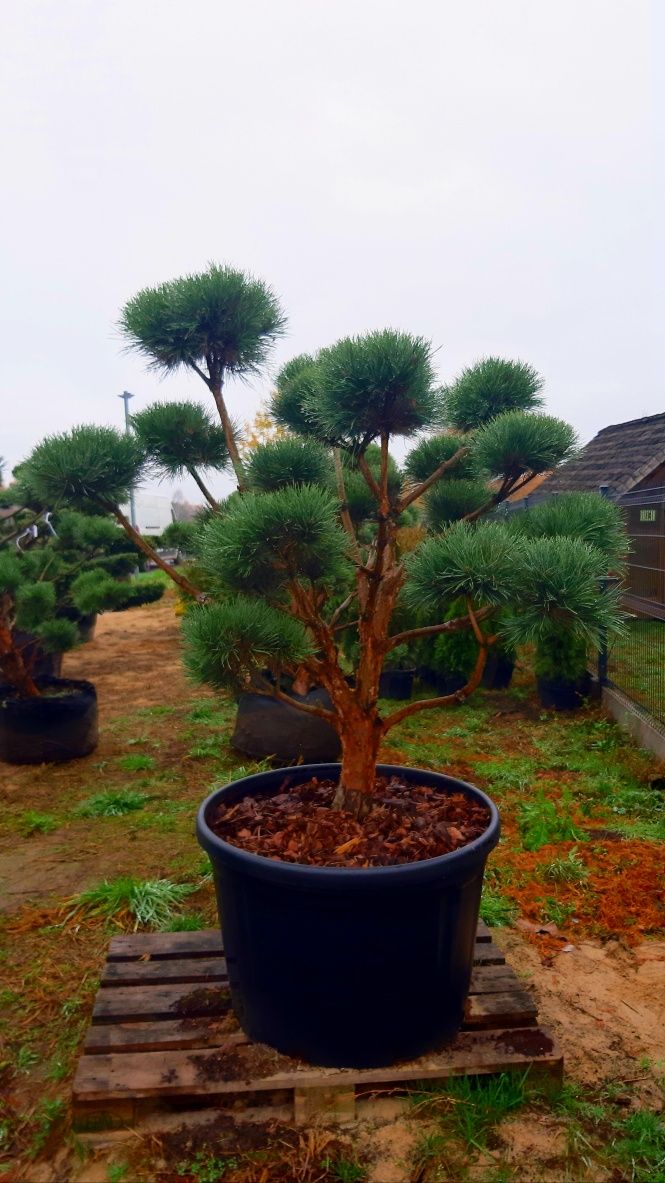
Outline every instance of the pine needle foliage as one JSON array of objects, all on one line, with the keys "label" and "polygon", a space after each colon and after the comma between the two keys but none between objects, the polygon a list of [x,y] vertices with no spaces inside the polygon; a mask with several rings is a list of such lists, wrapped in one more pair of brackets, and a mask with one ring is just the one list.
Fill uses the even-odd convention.
[{"label": "pine needle foliage", "polygon": [[346,338],[319,353],[315,390],[304,403],[304,409],[326,438],[338,439],[350,448],[363,447],[382,434],[409,436],[432,423],[439,404],[430,344],[422,338],[388,329],[363,336]]},{"label": "pine needle foliage", "polygon": [[524,544],[501,523],[481,522],[474,525],[460,522],[451,526],[445,534],[427,540],[406,560],[407,580],[404,590],[404,602],[410,609],[443,613],[450,601],[458,597],[470,597],[477,607],[509,603],[516,594],[516,583],[523,560]]},{"label": "pine needle foliage", "polygon": [[174,402],[157,402],[132,416],[132,425],[150,461],[162,475],[177,479],[194,470],[205,469],[224,470],[230,461],[224,432],[201,405],[192,401]]},{"label": "pine needle foliage", "polygon": [[93,507],[116,505],[126,501],[131,489],[137,484],[145,469],[145,456],[139,441],[131,435],[106,427],[82,424],[67,432],[48,436],[35,448],[22,466],[22,476],[40,503],[53,509],[61,505],[85,511]]},{"label": "pine needle foliage", "polygon": [[514,515],[511,521],[511,527],[523,536],[531,538],[547,538],[564,537],[581,539],[593,546],[605,556],[607,563],[615,568],[625,560],[628,542],[621,508],[600,494],[591,492],[570,492],[550,499],[522,513]]},{"label": "pine needle foliage", "polygon": [[316,427],[307,408],[315,402],[317,386],[317,359],[309,354],[301,354],[287,362],[279,372],[276,383],[276,388],[270,401],[270,413],[277,425],[302,436],[316,435]]},{"label": "pine needle foliage", "polygon": [[600,581],[607,572],[607,563],[603,552],[578,538],[556,536],[530,539],[516,552],[523,558],[516,570],[519,609],[505,623],[506,634],[511,642],[518,644],[539,642],[563,629],[597,646],[604,632],[615,634],[623,632],[617,589],[599,592]]},{"label": "pine needle foliage", "polygon": [[454,382],[443,390],[443,422],[448,426],[462,432],[470,431],[506,412],[519,410],[530,411],[537,409],[542,403],[541,391],[544,381],[531,365],[490,356],[465,369]]},{"label": "pine needle foliage", "polygon": [[215,604],[190,611],[184,619],[185,665],[194,679],[218,689],[239,687],[249,672],[268,669],[278,674],[283,668],[298,664],[313,654],[313,644],[303,625],[292,617],[257,598],[236,596]]},{"label": "pine needle foliage", "polygon": [[[405,476],[415,484],[428,479],[440,465],[452,458],[460,448],[467,447],[469,442],[461,435],[451,433],[447,434],[439,434],[423,438],[407,455],[404,465]],[[473,463],[468,456],[464,456],[445,474],[443,479],[467,479],[476,475]]]},{"label": "pine needle foliage", "polygon": [[477,429],[471,447],[471,452],[478,468],[486,470],[492,476],[517,478],[526,473],[538,474],[554,469],[557,465],[570,458],[575,448],[576,436],[572,427],[560,419],[540,413],[527,412],[516,410],[506,412]]},{"label": "pine needle foliage", "polygon": [[249,494],[237,499],[222,517],[213,517],[202,533],[200,551],[201,564],[213,575],[221,576],[230,589],[265,594],[276,591],[290,580],[307,580],[313,582],[334,583],[345,574],[348,539],[337,520],[337,502],[330,492],[311,485],[286,487],[271,493]]},{"label": "pine needle foliage", "polygon": [[332,469],[332,459],[329,452],[315,440],[294,436],[288,436],[258,446],[253,450],[247,466],[247,477],[249,488],[256,492],[272,492],[287,486],[298,486],[306,484],[331,487]]},{"label": "pine needle foliage", "polygon": [[454,522],[479,509],[489,501],[491,493],[486,484],[479,480],[465,479],[447,479],[435,484],[426,496],[424,510],[425,521],[431,530],[439,531]]},{"label": "pine needle foliage", "polygon": [[205,271],[144,289],[127,302],[122,311],[119,326],[129,348],[147,358],[151,368],[167,374],[181,367],[202,367],[212,355],[227,373],[245,377],[258,372],[264,365],[273,343],[284,333],[286,321],[277,297],[266,284],[250,275],[227,266],[210,263]]}]

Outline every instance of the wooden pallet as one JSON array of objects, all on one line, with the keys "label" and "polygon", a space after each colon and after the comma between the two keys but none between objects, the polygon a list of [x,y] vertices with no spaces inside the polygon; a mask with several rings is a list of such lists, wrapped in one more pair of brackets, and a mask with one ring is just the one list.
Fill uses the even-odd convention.
[{"label": "wooden pallet", "polygon": [[132,1123],[140,1113],[156,1107],[179,1108],[213,1103],[221,1105],[245,1096],[247,1101],[292,1095],[296,1120],[304,1123],[322,1109],[338,1120],[352,1117],[355,1091],[408,1087],[409,1082],[443,1079],[451,1076],[527,1069],[557,1077],[562,1073],[562,1057],[551,1036],[539,1027],[533,998],[526,992],[482,923],[478,925],[473,974],[463,1027],[457,1037],[441,1051],[387,1068],[368,1070],[319,1068],[285,1057],[264,1046],[252,1043],[240,1030],[230,1007],[227,972],[219,930],[126,935],[113,937],[73,1087],[74,1122],[78,1125]]}]

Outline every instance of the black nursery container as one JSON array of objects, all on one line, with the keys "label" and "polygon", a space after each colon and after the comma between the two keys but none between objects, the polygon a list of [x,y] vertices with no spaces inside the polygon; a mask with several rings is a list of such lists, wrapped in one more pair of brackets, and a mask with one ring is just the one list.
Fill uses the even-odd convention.
[{"label": "black nursery container", "polygon": [[[340,757],[340,743],[338,734],[325,719],[310,715],[276,699],[248,692],[239,695],[235,727],[230,743],[236,750],[255,759],[274,757],[277,761],[292,763],[307,763],[335,761]],[[331,709],[331,702],[326,690],[316,687],[304,696],[290,694],[306,703]]]},{"label": "black nursery container", "polygon": [[[494,803],[476,788],[451,777],[411,768],[380,765],[377,773],[432,785],[442,792],[459,792],[487,805],[491,815],[487,829],[476,841],[459,850],[433,859],[384,868],[353,869],[314,867],[282,862],[245,852],[214,835],[207,822],[221,801],[231,803],[249,795],[283,791],[285,770],[262,773],[230,784],[214,792],[200,807],[196,835],[212,861],[234,1010],[245,1032],[254,1040],[269,1044],[284,1053],[324,1066],[377,1067],[418,1056],[445,1043],[459,1030],[469,986],[485,862],[499,838],[499,816]],[[338,763],[287,769],[291,785],[315,777],[338,779]]]},{"label": "black nursery container", "polygon": [[27,699],[15,698],[9,686],[0,687],[0,761],[17,764],[33,764],[65,761],[86,756],[96,748],[98,740],[98,722],[96,689],[89,681],[45,677],[34,680],[40,690],[61,690],[62,694],[47,694]]},{"label": "black nursery container", "polygon": [[410,669],[386,669],[380,674],[379,687],[379,696],[388,699],[401,700],[411,698],[416,670],[414,666]]},{"label": "black nursery container", "polygon": [[544,708],[562,711],[579,709],[591,692],[591,678],[588,673],[575,681],[560,679],[537,678],[537,684],[540,703]]}]

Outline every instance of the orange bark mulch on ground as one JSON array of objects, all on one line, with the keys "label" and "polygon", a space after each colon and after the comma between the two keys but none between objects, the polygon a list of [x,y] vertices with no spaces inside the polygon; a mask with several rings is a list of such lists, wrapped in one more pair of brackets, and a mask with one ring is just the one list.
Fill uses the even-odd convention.
[{"label": "orange bark mulch on ground", "polygon": [[[630,944],[636,944],[645,937],[665,930],[665,901],[662,847],[646,841],[625,839],[609,842],[605,845],[574,843],[545,846],[535,852],[505,851],[500,866],[513,874],[513,880],[502,882],[501,891],[516,903],[522,917],[537,923],[543,921],[548,899],[574,908],[569,920],[558,927],[570,936],[589,935],[620,938]],[[573,847],[589,873],[582,881],[554,881],[542,872],[555,859],[565,857]]]}]

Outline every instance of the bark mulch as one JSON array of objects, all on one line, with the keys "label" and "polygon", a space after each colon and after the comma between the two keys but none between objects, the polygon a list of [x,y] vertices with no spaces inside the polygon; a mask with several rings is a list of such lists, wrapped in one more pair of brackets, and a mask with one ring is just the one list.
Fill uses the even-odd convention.
[{"label": "bark mulch", "polygon": [[461,793],[443,793],[427,785],[408,784],[395,776],[391,778],[377,778],[371,809],[361,821],[350,813],[331,809],[336,782],[316,779],[289,787],[286,780],[276,795],[249,796],[230,806],[219,805],[210,826],[220,838],[249,852],[277,860],[308,865],[345,868],[378,867],[415,862],[447,854],[468,844],[480,836],[489,824],[489,812],[483,804],[474,802]]}]

